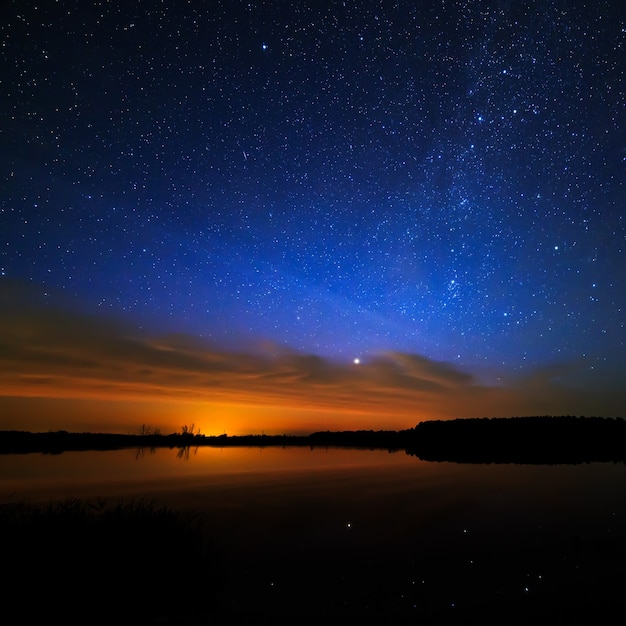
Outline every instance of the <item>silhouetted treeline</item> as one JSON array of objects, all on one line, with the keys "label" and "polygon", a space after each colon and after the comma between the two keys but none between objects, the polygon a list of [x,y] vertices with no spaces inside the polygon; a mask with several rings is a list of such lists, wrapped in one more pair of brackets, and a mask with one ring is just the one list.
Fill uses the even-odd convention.
[{"label": "silhouetted treeline", "polygon": [[531,463],[536,464],[563,463],[578,463],[600,461],[626,462],[626,422],[621,418],[561,416],[533,416],[529,417],[495,418],[470,418],[445,421],[430,421],[422,422],[416,426],[406,447],[407,453],[417,456],[424,460],[481,463]]},{"label": "silhouetted treeline", "polygon": [[321,431],[306,435],[280,435],[208,436],[186,432],[167,435],[153,433],[138,435],[58,432],[36,433],[17,431],[0,431],[0,453],[25,453],[29,452],[56,453],[72,450],[108,450],[126,448],[184,448],[206,446],[220,447],[237,446],[258,447],[273,446],[346,447],[374,449],[403,450],[424,460],[482,463],[577,463],[597,461],[626,462],[626,422],[621,418],[558,416],[533,416],[504,418],[472,418],[425,421],[411,429],[396,431],[383,430]]},{"label": "silhouetted treeline", "polygon": [[307,443],[313,446],[329,446],[352,447],[376,449],[388,449],[392,450],[403,449],[405,446],[405,434],[409,431],[369,430],[360,430],[356,431],[322,431],[313,433],[307,437]]},{"label": "silhouetted treeline", "polygon": [[373,431],[356,431],[320,432],[302,436],[294,435],[252,435],[230,436],[225,434],[217,436],[208,436],[200,434],[137,434],[75,433],[64,431],[36,433],[24,431],[0,431],[0,453],[24,453],[37,452],[55,454],[65,451],[96,450],[111,450],[127,448],[152,448],[167,447],[172,448],[210,446],[217,447],[246,446],[258,447],[271,446],[336,446],[403,449],[402,431]]},{"label": "silhouetted treeline", "polygon": [[0,431],[0,453],[21,453],[38,452],[56,454],[66,451],[95,450],[111,450],[138,447],[144,448],[161,447],[179,447],[189,445],[195,441],[199,441],[202,436],[177,434],[165,435],[154,434],[146,435],[95,433],[76,433],[65,431],[60,431],[37,433],[22,431]]}]

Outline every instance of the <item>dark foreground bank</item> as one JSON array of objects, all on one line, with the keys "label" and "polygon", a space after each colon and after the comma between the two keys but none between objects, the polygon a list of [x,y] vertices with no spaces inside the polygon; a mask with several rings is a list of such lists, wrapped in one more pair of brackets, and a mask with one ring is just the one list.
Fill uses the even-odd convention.
[{"label": "dark foreground bank", "polygon": [[626,581],[626,550],[623,531],[605,535],[573,535],[567,527],[557,537],[537,531],[512,534],[510,528],[499,537],[460,532],[444,541],[435,527],[424,541],[394,553],[368,552],[366,545],[355,553],[344,552],[339,544],[311,552],[305,560],[280,549],[280,537],[266,537],[276,545],[261,559],[262,551],[230,568],[226,556],[210,541],[211,531],[196,518],[139,500],[108,505],[71,500],[40,507],[16,503],[0,507],[0,538],[5,574],[1,610],[9,623],[43,624],[174,624],[178,625],[395,624],[444,625],[603,624],[622,614],[626,606],[623,588]]},{"label": "dark foreground bank", "polygon": [[149,501],[133,500],[107,504],[103,501],[85,502],[73,499],[44,505],[34,505],[22,502],[8,502],[0,505],[0,549],[4,579],[2,587],[2,619],[11,618],[7,623],[36,624],[50,623],[79,624],[127,624],[158,623],[193,615],[198,616],[211,609],[219,588],[217,554],[201,518],[158,506]]}]

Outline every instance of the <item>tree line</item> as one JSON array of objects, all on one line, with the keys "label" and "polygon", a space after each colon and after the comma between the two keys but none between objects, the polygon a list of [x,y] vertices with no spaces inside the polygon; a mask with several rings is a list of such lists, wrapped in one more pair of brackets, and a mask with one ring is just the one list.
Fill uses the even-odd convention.
[{"label": "tree line", "polygon": [[60,453],[66,450],[102,450],[134,447],[143,449],[160,447],[183,448],[206,446],[224,447],[235,446],[261,447],[269,446],[346,447],[403,451],[424,460],[485,463],[575,463],[597,461],[626,462],[626,421],[622,418],[559,416],[535,416],[500,418],[466,418],[422,421],[413,428],[397,431],[389,430],[320,431],[305,435],[228,435],[208,436],[201,434],[194,424],[183,426],[180,432],[162,435],[159,430],[142,424],[139,434],[72,433],[67,431],[36,433],[21,431],[0,431],[0,453],[25,453],[29,452]]}]

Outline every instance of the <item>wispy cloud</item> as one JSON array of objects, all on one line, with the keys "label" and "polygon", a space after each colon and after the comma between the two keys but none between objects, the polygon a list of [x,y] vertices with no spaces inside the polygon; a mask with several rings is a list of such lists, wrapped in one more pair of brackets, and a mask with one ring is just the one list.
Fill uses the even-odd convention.
[{"label": "wispy cloud", "polygon": [[341,363],[268,344],[262,349],[234,352],[220,350],[200,338],[181,333],[161,336],[149,336],[128,324],[41,305],[5,286],[0,300],[3,304],[0,315],[0,396],[53,398],[134,399],[222,402],[228,401],[259,406],[302,407],[404,416],[410,425],[425,417],[440,417],[553,413],[620,414],[625,392],[602,393],[559,385],[559,378],[571,364],[535,371],[525,378],[495,386],[482,383],[474,376],[449,363],[433,360],[423,355],[388,351],[357,365],[351,362]]}]

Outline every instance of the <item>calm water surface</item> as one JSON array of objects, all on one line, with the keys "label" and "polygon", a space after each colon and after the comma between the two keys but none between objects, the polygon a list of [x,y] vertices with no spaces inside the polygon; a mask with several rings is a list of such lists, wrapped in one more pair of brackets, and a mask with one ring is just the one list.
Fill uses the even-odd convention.
[{"label": "calm water surface", "polygon": [[182,510],[194,511],[204,516],[224,557],[225,576],[237,583],[224,592],[224,602],[233,608],[252,604],[270,609],[325,599],[326,609],[416,610],[427,605],[443,611],[463,605],[491,606],[495,601],[535,596],[567,597],[606,578],[623,577],[626,554],[626,466],[621,464],[533,465],[478,465],[424,462],[400,452],[343,449],[275,448],[201,448],[181,454],[179,450],[86,452],[0,456],[0,500],[48,501],[69,498],[145,498]]}]

